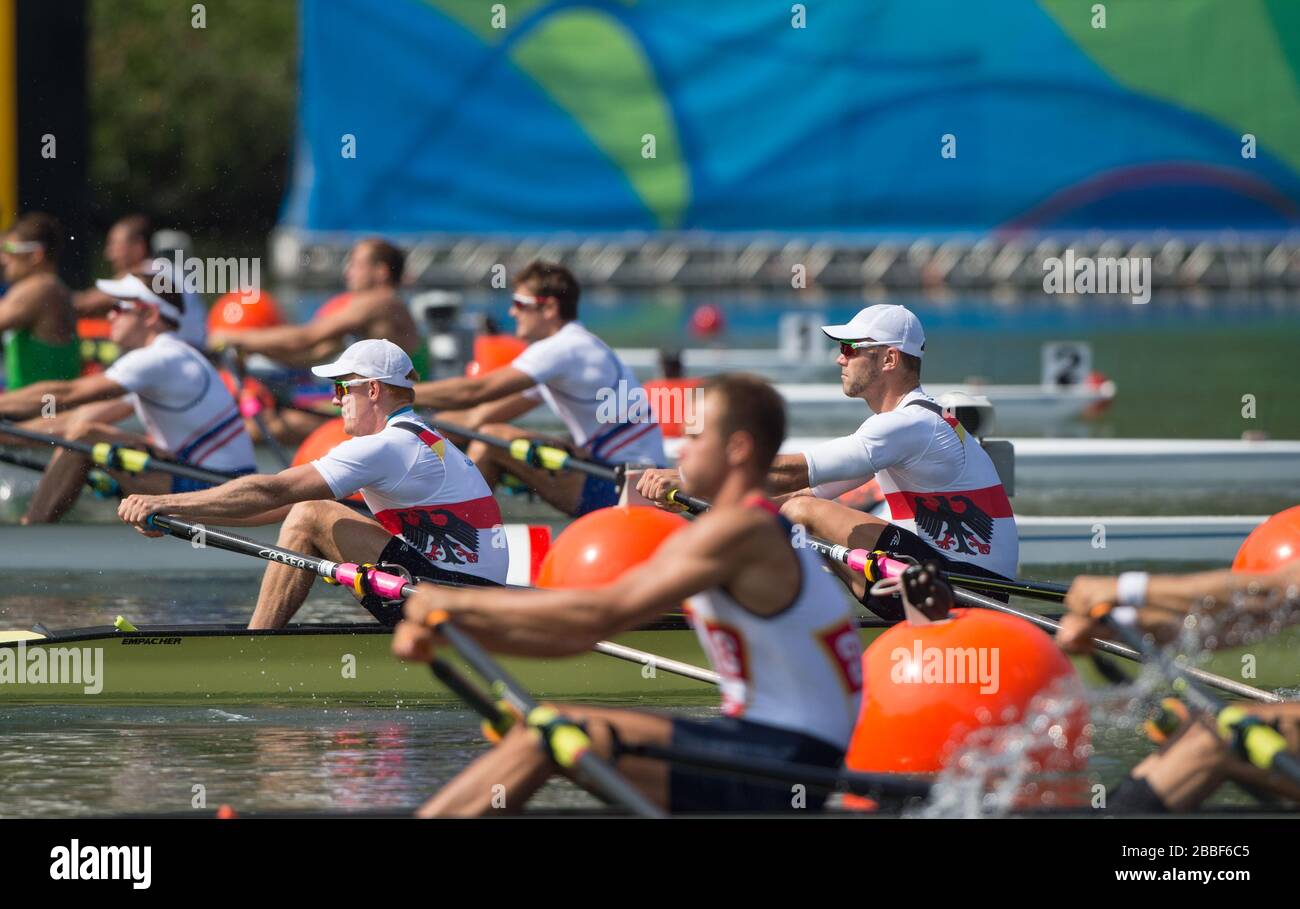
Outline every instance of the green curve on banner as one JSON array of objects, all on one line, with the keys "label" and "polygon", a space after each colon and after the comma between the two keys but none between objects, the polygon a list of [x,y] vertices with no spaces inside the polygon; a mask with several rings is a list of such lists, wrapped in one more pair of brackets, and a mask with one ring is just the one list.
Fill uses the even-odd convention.
[{"label": "green curve on banner", "polygon": [[[526,20],[537,8],[545,5],[550,0],[512,0],[498,4],[479,0],[425,0],[432,6],[450,18],[458,22],[486,43],[493,44],[502,40],[513,26]],[[504,22],[504,27],[496,27],[493,22]],[[502,9],[498,11],[492,8],[499,5]]]},{"label": "green curve on banner", "polygon": [[[634,38],[618,21],[600,11],[568,10],[548,18],[512,48],[510,56],[519,68],[530,75],[585,131],[595,145],[621,169],[637,195],[653,215],[662,229],[678,227],[689,202],[689,178],[671,112],[656,82],[653,69]],[[643,156],[645,136],[653,136],[655,157]]]},{"label": "green curve on banner", "polygon": [[1038,0],[1041,6],[1098,66],[1123,86],[1213,119],[1240,134],[1251,133],[1275,155],[1300,173],[1300,93],[1297,89],[1295,64],[1300,47],[1300,4],[1292,0],[1180,0],[1176,4],[1161,0],[1134,0],[1106,5],[1106,28],[1093,28],[1092,5],[1072,0]]}]

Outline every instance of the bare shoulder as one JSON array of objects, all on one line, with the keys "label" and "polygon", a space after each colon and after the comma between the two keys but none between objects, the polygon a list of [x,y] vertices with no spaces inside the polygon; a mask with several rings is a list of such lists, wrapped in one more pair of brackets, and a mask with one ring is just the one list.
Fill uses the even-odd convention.
[{"label": "bare shoulder", "polygon": [[779,526],[767,512],[758,508],[741,505],[735,505],[722,508],[714,508],[693,522],[690,542],[692,546],[713,550],[745,551],[762,549],[766,545],[780,541],[780,534],[772,532]]}]

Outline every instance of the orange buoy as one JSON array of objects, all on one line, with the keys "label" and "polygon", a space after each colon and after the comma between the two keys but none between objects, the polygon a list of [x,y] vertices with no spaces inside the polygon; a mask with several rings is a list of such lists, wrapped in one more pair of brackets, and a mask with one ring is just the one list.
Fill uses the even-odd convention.
[{"label": "orange buoy", "polygon": [[1232,564],[1232,571],[1250,573],[1266,573],[1274,571],[1286,564],[1300,558],[1300,504],[1275,514],[1254,529],[1242,543]]},{"label": "orange buoy", "polygon": [[242,291],[233,291],[219,297],[210,310],[208,317],[208,332],[233,332],[281,325],[284,321],[274,297],[269,292],[259,291],[246,301]]},{"label": "orange buoy", "polygon": [[668,536],[686,527],[688,523],[682,516],[653,507],[641,506],[615,506],[594,511],[576,520],[559,535],[551,545],[537,577],[537,586],[549,588],[592,588],[611,582],[629,569],[645,562]]},{"label": "orange buoy", "polygon": [[881,634],[863,655],[864,688],[861,709],[845,761],[849,769],[872,772],[935,773],[946,768],[965,748],[982,744],[988,732],[1017,723],[1049,703],[1054,717],[1039,735],[1034,727],[1034,746],[1024,749],[1024,773],[1076,774],[1086,766],[1088,746],[1087,710],[1076,670],[1048,636],[1023,619],[980,609],[954,609],[946,620],[925,624],[900,623]]},{"label": "orange buoy", "polygon": [[717,336],[725,330],[726,324],[722,310],[714,304],[703,304],[695,309],[690,316],[689,325],[690,332],[695,336],[704,338]]},{"label": "orange buoy", "polygon": [[[299,446],[292,459],[291,466],[297,467],[322,457],[339,444],[351,438],[345,431],[343,417],[336,417],[323,424],[311,432]],[[348,497],[349,501],[365,502],[359,491]]]},{"label": "orange buoy", "polygon": [[[1084,416],[1090,418],[1099,416],[1108,409],[1114,398],[1113,382],[1104,374],[1094,369],[1088,374],[1083,383],[1084,387],[1089,390],[1103,392],[1104,396],[1099,400],[1087,406],[1084,412]],[[1107,386],[1111,386],[1110,392],[1105,394]]]},{"label": "orange buoy", "polygon": [[481,335],[475,338],[473,350],[473,358],[466,368],[466,376],[471,377],[487,374],[508,365],[528,346],[527,342],[512,335]]},{"label": "orange buoy", "polygon": [[312,316],[312,321],[318,321],[338,313],[347,308],[351,301],[352,293],[347,290],[328,299]]},{"label": "orange buoy", "polygon": [[683,436],[686,424],[695,422],[700,419],[695,389],[702,387],[703,379],[689,378],[661,378],[644,381],[643,385],[654,422],[658,423],[664,436],[670,438],[678,438]]},{"label": "orange buoy", "polygon": [[228,804],[223,804],[217,808],[215,816],[218,819],[238,819],[238,814],[234,807]]}]

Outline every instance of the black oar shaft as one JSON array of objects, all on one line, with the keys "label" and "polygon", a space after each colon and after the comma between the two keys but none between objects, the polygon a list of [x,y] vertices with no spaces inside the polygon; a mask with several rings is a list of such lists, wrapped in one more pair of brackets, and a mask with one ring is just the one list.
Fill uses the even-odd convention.
[{"label": "black oar shaft", "polygon": [[538,466],[554,470],[575,470],[617,483],[622,479],[623,472],[617,465],[577,458],[561,448],[526,439],[510,440],[477,431],[432,417],[428,419],[428,423],[446,434],[457,435],[504,450],[517,460],[529,464],[529,454],[537,455]]},{"label": "black oar shaft", "polygon": [[[1149,642],[1146,636],[1136,625],[1136,610],[1130,609],[1128,615],[1112,609],[1107,615],[1108,624],[1149,662],[1157,666],[1169,682],[1182,682],[1182,693],[1196,709],[1213,717],[1216,725],[1223,733],[1225,715],[1231,708],[1199,683],[1206,681],[1192,668],[1179,665],[1160,648]],[[1244,715],[1240,718],[1227,720],[1226,727],[1243,731],[1240,743],[1248,760],[1262,769],[1271,769],[1287,777],[1294,784],[1300,787],[1300,758],[1286,750],[1286,741],[1277,730],[1265,726],[1257,720]],[[1256,735],[1265,739],[1261,745],[1251,741]]]},{"label": "black oar shaft", "polygon": [[[577,778],[593,791],[610,801],[619,804],[640,816],[650,818],[664,817],[664,812],[650,801],[642,792],[617,773],[612,766],[588,747],[584,747],[573,760],[572,768]],[[541,706],[472,639],[447,618],[437,624],[436,629],[471,667],[521,711],[525,718],[534,716]]]},{"label": "black oar shaft", "polygon": [[[209,470],[154,456],[135,448],[115,446],[109,443],[90,443],[67,439],[22,428],[8,421],[0,420],[0,435],[8,435],[71,450],[90,456],[97,465],[111,469],[122,469],[132,473],[149,472],[159,472],[206,483],[221,484],[237,477],[233,474]],[[116,463],[105,463],[101,456],[102,452],[116,452]]]}]

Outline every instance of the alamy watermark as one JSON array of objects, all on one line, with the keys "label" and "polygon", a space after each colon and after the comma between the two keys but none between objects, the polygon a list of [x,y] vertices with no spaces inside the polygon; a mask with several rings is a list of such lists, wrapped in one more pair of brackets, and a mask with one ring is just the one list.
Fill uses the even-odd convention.
[{"label": "alamy watermark", "polygon": [[705,389],[701,387],[658,386],[648,389],[638,386],[630,387],[626,380],[620,380],[616,387],[603,387],[597,390],[596,421],[603,425],[642,423],[681,424],[684,432],[692,435],[702,431],[701,416]]},{"label": "alamy watermark", "polygon": [[1064,257],[1046,257],[1043,263],[1045,275],[1043,282],[1044,292],[1051,294],[1103,294],[1128,295],[1134,304],[1147,304],[1151,298],[1151,282],[1152,262],[1150,257],[1100,257],[1076,256],[1073,250],[1067,248]]},{"label": "alamy watermark", "polygon": [[242,302],[249,303],[258,298],[260,291],[260,257],[239,257],[203,258],[184,255],[180,250],[170,258],[160,257],[153,260],[154,273],[151,288],[157,293],[223,294],[238,291]]},{"label": "alamy watermark", "polygon": [[1000,664],[999,647],[945,647],[923,646],[920,640],[914,640],[912,648],[896,647],[890,653],[891,668],[889,676],[894,684],[978,684],[980,694],[995,694],[1000,688],[999,668]]},{"label": "alamy watermark", "polygon": [[20,640],[15,647],[0,648],[0,685],[82,685],[84,694],[95,695],[102,693],[104,654],[102,647],[27,646],[26,640]]}]

